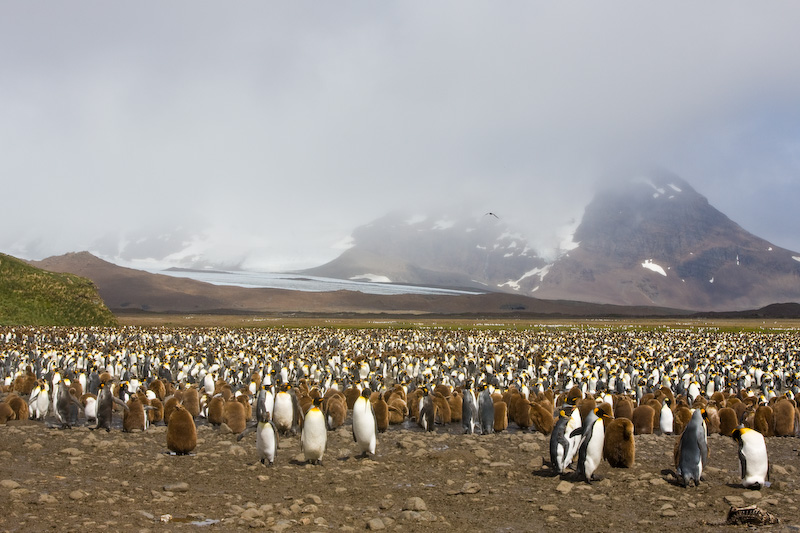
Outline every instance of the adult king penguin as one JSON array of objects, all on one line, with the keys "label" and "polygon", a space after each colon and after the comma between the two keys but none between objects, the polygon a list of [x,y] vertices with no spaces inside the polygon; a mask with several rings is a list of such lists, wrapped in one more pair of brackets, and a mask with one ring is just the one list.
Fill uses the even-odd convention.
[{"label": "adult king penguin", "polygon": [[678,480],[686,487],[692,481],[695,486],[699,485],[706,460],[708,456],[707,433],[707,427],[704,419],[705,415],[705,409],[695,409],[691,419],[679,438],[675,452],[675,463]]},{"label": "adult king penguin", "polygon": [[477,402],[474,391],[472,387],[473,381],[472,379],[468,379],[465,384],[463,391],[462,408],[462,416],[461,421],[464,434],[474,434],[478,425],[478,413]]},{"label": "adult king penguin", "polygon": [[481,434],[485,434],[494,433],[494,403],[492,397],[492,387],[489,385],[484,383],[478,399],[478,411]]},{"label": "adult king penguin", "polygon": [[583,426],[583,428],[579,428],[576,432],[581,432],[581,439],[578,450],[578,457],[577,472],[579,476],[584,478],[587,483],[591,483],[594,478],[594,473],[601,462],[603,457],[603,448],[605,435],[603,418],[608,415],[599,407],[589,413]]},{"label": "adult king penguin", "polygon": [[769,477],[769,464],[766,445],[764,437],[759,431],[744,427],[740,427],[733,431],[732,436],[738,444],[738,454],[740,462],[742,485],[746,488],[758,490],[767,485],[767,481]]},{"label": "adult king penguin", "polygon": [[369,388],[364,388],[354,404],[352,418],[352,427],[353,437],[364,457],[370,454],[374,455],[376,450],[377,432],[377,422],[372,404],[370,401],[370,396],[371,392]]},{"label": "adult king penguin", "polygon": [[326,449],[327,439],[327,430],[325,417],[320,408],[322,402],[322,398],[315,398],[311,407],[304,417],[301,434],[301,448],[306,461],[312,463],[321,464],[324,453]]}]

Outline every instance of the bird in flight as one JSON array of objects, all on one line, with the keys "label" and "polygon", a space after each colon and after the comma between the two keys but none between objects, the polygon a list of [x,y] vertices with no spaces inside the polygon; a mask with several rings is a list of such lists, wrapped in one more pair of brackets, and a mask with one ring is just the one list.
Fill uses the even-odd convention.
[{"label": "bird in flight", "polygon": [[498,219],[500,218],[493,212],[489,212],[484,215],[485,216],[492,216]]}]

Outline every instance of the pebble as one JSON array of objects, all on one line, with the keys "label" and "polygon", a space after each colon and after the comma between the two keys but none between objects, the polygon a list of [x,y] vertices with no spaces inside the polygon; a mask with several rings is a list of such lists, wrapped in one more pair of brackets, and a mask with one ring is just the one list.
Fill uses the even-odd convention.
[{"label": "pebble", "polygon": [[86,494],[79,490],[75,490],[71,492],[70,491],[69,498],[75,501],[83,499],[86,495]]},{"label": "pebble", "polygon": [[567,494],[571,492],[574,486],[573,484],[567,481],[563,480],[557,486],[555,490],[560,493],[565,494]]},{"label": "pebble", "polygon": [[163,490],[169,492],[187,492],[190,488],[188,483],[184,482],[177,482],[173,483],[167,484],[163,486]]},{"label": "pebble", "polygon": [[426,511],[427,509],[426,503],[419,497],[411,497],[406,500],[403,505],[403,511]]},{"label": "pebble", "polygon": [[367,529],[372,530],[382,530],[386,528],[385,524],[381,518],[373,518],[367,522]]},{"label": "pebble", "polygon": [[12,490],[20,487],[19,483],[15,481],[6,479],[7,480],[4,480],[0,481],[0,488],[2,488],[8,490]]}]

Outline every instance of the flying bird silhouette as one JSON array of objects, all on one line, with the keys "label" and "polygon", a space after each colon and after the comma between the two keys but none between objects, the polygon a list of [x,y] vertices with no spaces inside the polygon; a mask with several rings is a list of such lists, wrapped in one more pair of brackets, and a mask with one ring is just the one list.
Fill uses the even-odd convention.
[{"label": "flying bird silhouette", "polygon": [[499,216],[492,212],[488,212],[483,216],[492,216],[498,219],[499,219]]}]

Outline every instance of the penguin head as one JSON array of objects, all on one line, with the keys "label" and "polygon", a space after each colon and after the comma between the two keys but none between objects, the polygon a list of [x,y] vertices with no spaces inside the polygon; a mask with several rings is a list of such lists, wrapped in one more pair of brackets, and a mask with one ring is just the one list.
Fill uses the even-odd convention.
[{"label": "penguin head", "polygon": [[736,442],[741,442],[742,440],[742,434],[748,429],[741,426],[736,428],[732,431],[731,436]]},{"label": "penguin head", "polygon": [[365,387],[361,392],[361,396],[367,399],[369,399],[371,394],[371,390],[367,387]]},{"label": "penguin head", "polygon": [[314,397],[312,401],[314,407],[319,408],[321,407],[322,403],[322,398],[320,397]]}]

